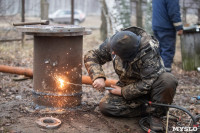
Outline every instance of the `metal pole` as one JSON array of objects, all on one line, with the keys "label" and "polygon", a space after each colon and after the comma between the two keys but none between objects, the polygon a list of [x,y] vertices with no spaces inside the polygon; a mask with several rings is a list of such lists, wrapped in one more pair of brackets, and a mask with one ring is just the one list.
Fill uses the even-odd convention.
[{"label": "metal pole", "polygon": [[[22,7],[21,12],[21,22],[25,22],[25,0],[21,0]],[[22,41],[21,39],[22,46],[23,48],[25,41],[25,35],[26,34],[22,33]]]},{"label": "metal pole", "polygon": [[137,26],[142,28],[143,26],[143,25],[142,22],[143,24],[142,18],[143,20],[142,13],[142,0],[137,0],[136,3],[136,10],[137,22]]},{"label": "metal pole", "polygon": [[71,23],[73,26],[74,22],[74,0],[71,0]]},{"label": "metal pole", "polygon": [[48,16],[49,4],[47,0],[41,0],[40,2],[41,16],[41,20],[48,20]]}]

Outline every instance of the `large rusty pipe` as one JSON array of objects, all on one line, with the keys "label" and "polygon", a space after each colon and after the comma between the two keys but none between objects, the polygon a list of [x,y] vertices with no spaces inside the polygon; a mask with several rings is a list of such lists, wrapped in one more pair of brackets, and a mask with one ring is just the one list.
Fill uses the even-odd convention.
[{"label": "large rusty pipe", "polygon": [[[75,107],[81,105],[82,95],[82,86],[79,85],[82,84],[82,64],[83,42],[83,36],[91,33],[86,31],[84,27],[72,25],[61,26],[43,25],[31,26],[20,26],[16,28],[23,32],[29,35],[34,35],[33,68],[33,74],[34,72],[33,81],[33,89],[34,87],[33,94],[33,99],[34,103],[40,106],[51,107],[57,107],[62,108]],[[67,84],[68,82],[72,85]]]},{"label": "large rusty pipe", "polygon": [[[32,69],[19,67],[15,67],[3,65],[0,65],[0,72],[9,73],[13,74],[24,75],[28,77],[33,77],[33,73]],[[88,76],[82,75],[82,84],[92,85],[92,81],[90,77]],[[113,83],[113,85],[116,84],[117,80],[111,79],[107,79],[105,83],[106,83],[106,87],[110,87]]]}]

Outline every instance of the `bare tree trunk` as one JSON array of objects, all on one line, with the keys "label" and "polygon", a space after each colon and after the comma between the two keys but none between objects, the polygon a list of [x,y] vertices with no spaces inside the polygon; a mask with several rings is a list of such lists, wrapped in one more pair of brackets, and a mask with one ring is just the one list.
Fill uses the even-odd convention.
[{"label": "bare tree trunk", "polygon": [[185,6],[185,0],[183,0],[183,7],[182,8],[183,10],[182,17],[183,15],[182,20],[185,25],[187,23],[186,20],[187,22],[186,18],[187,8]]},{"label": "bare tree trunk", "polygon": [[152,26],[152,0],[147,0],[147,6],[145,12],[145,23],[144,27],[147,32],[152,35],[153,35]]},{"label": "bare tree trunk", "polygon": [[[104,26],[104,31],[105,29],[108,31],[106,32],[101,32],[103,33],[107,33],[107,37],[112,35],[116,32],[121,30],[122,28],[129,27],[131,25],[130,18],[131,18],[130,15],[131,12],[130,7],[130,0],[102,0],[102,13],[104,14],[105,18],[103,16],[102,24],[101,28],[102,26],[102,29],[104,25],[103,24],[107,24],[106,25],[106,28]],[[106,23],[104,21],[105,21],[106,19]],[[106,37],[101,37],[104,38]]]},{"label": "bare tree trunk", "polygon": [[142,0],[137,0],[136,3],[136,16],[137,22],[137,26],[142,28],[143,26],[143,18],[142,13],[143,15],[142,10]]},{"label": "bare tree trunk", "polygon": [[198,11],[198,22],[200,25],[200,1],[198,1],[198,6],[199,4],[198,8],[199,6]]},{"label": "bare tree trunk", "polygon": [[102,21],[100,29],[101,39],[104,40],[106,39],[109,31],[108,26],[109,28],[109,24],[106,22],[109,22],[108,14],[107,7],[105,1],[106,0],[102,0],[101,3],[102,6],[101,11],[101,23]]}]

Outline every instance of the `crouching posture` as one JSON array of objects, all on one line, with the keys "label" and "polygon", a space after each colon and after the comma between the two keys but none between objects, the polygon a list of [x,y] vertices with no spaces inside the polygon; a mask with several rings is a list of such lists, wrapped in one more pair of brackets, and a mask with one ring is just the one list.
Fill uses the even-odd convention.
[{"label": "crouching posture", "polygon": [[[171,104],[176,91],[177,83],[177,79],[170,73],[166,73],[164,65],[162,59],[159,54],[158,47],[158,41],[149,35],[142,29],[135,27],[130,27],[119,32],[114,35],[110,38],[106,39],[104,43],[100,45],[98,49],[88,51],[84,58],[84,62],[87,70],[90,76],[93,81],[93,87],[99,90],[104,89],[106,77],[102,68],[102,65],[109,61],[113,61],[113,66],[117,75],[119,76],[119,80],[116,85],[111,85],[114,89],[110,91],[110,93],[101,99],[99,106],[102,113],[106,115],[112,116],[129,117],[133,117],[141,115],[146,113],[146,107],[137,99],[144,99],[159,103]],[[165,115],[167,111],[167,108],[160,107],[156,107],[153,111],[150,112],[150,129],[157,131],[162,131],[163,127],[160,120],[160,117]]]}]

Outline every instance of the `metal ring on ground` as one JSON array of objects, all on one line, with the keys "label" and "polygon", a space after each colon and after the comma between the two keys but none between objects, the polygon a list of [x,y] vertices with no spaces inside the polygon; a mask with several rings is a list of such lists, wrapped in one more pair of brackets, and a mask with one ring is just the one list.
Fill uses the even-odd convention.
[{"label": "metal ring on ground", "polygon": [[50,129],[58,128],[61,124],[61,121],[59,119],[51,117],[45,117],[41,118],[37,120],[36,121],[37,125],[43,128]]}]

